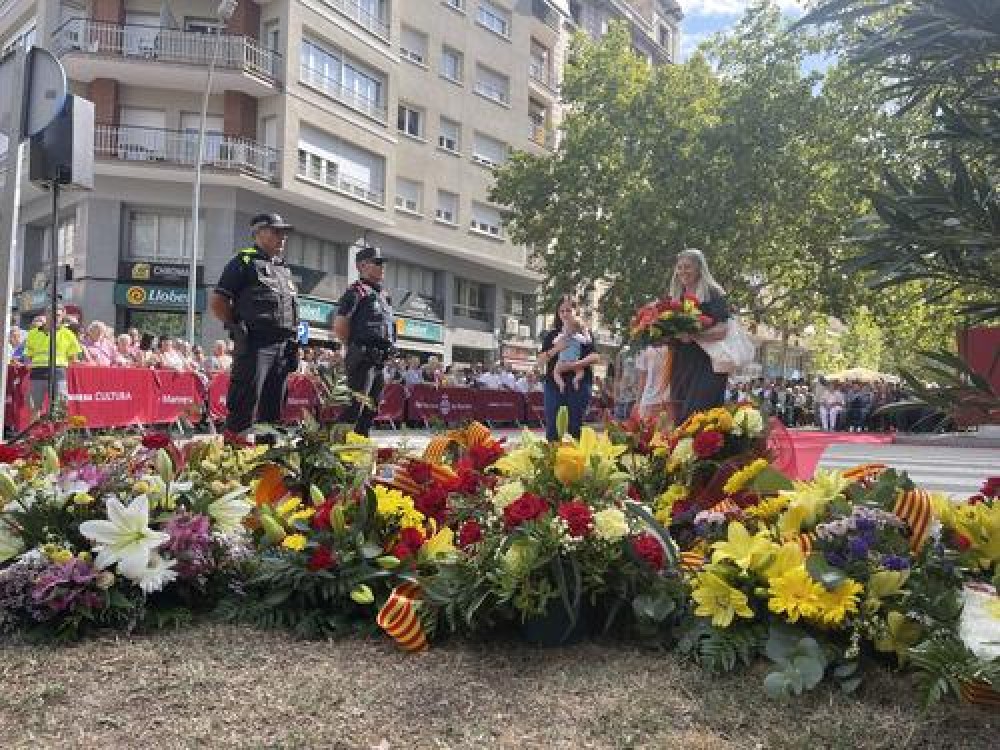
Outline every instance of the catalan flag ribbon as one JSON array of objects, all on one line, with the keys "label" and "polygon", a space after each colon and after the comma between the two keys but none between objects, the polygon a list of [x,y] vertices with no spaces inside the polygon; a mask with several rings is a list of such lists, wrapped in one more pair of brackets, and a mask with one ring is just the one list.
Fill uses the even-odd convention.
[{"label": "catalan flag ribbon", "polygon": [[406,582],[396,587],[376,617],[377,624],[405,651],[418,652],[428,649],[428,643],[417,610],[418,603],[423,596],[418,584]]},{"label": "catalan flag ribbon", "polygon": [[893,511],[895,515],[908,524],[911,532],[910,541],[910,550],[914,555],[918,552],[926,540],[929,533],[933,514],[930,496],[926,490],[915,488],[908,491],[902,492],[897,499]]},{"label": "catalan flag ribbon", "polygon": [[809,532],[805,533],[801,533],[798,541],[800,548],[804,555],[809,555],[812,550],[815,541],[817,537],[816,533]]},{"label": "catalan flag ribbon", "polygon": [[843,472],[843,476],[847,479],[853,482],[858,482],[864,485],[868,485],[875,480],[888,468],[887,465],[879,463],[866,463],[854,467]]},{"label": "catalan flag ribbon", "polygon": [[692,572],[700,570],[704,566],[705,560],[705,556],[699,550],[690,550],[681,552],[680,557],[680,567],[684,570]]},{"label": "catalan flag ribbon", "polygon": [[486,443],[493,439],[489,430],[485,425],[478,422],[473,422],[464,428],[456,429],[433,438],[426,447],[423,456],[424,460],[432,463],[441,463],[449,448],[454,444],[465,448]]}]

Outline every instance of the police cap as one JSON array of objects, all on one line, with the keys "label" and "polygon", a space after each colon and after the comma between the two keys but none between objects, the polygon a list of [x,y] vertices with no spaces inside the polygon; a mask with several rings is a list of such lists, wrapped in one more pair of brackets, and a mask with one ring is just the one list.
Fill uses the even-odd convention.
[{"label": "police cap", "polygon": [[357,253],[355,257],[355,262],[359,264],[366,261],[375,263],[382,266],[386,260],[383,256],[380,248],[369,246],[363,246]]},{"label": "police cap", "polygon": [[292,225],[288,223],[278,213],[263,213],[255,216],[251,222],[251,229],[255,232],[267,228],[289,231],[293,229]]}]

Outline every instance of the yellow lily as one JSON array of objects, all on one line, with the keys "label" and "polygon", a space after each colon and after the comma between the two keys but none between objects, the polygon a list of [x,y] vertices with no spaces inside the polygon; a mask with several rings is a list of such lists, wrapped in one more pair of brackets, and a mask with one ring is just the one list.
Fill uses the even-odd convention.
[{"label": "yellow lily", "polygon": [[441,557],[448,556],[456,552],[456,548],[454,545],[454,533],[449,527],[444,526],[425,542],[420,551],[422,556],[432,560]]},{"label": "yellow lily", "polygon": [[886,630],[881,636],[876,638],[874,642],[875,647],[879,652],[888,653],[895,652],[901,665],[907,661],[909,648],[918,642],[923,632],[923,628],[919,623],[909,619],[905,614],[897,611],[892,611],[887,614]]},{"label": "yellow lily", "polygon": [[712,545],[713,552],[712,561],[716,563],[726,560],[731,560],[744,570],[760,571],[769,563],[778,546],[769,540],[765,533],[751,535],[743,524],[739,522],[729,523],[727,540],[717,542]]}]

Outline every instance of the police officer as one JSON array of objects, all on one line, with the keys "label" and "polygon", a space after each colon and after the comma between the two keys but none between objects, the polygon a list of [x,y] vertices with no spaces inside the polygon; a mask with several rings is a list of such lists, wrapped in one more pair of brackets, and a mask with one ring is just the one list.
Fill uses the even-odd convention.
[{"label": "police officer", "polygon": [[228,413],[225,425],[225,439],[233,444],[245,445],[256,416],[262,422],[278,422],[284,401],[287,375],[297,369],[299,353],[296,335],[299,319],[297,292],[290,270],[284,263],[281,254],[292,227],[277,214],[258,214],[251,222],[254,246],[239,250],[224,268],[211,300],[211,310],[225,325],[234,343],[231,377],[227,400]]},{"label": "police officer", "polygon": [[384,381],[383,366],[395,343],[395,322],[389,299],[382,287],[385,260],[378,248],[366,246],[358,251],[355,260],[360,278],[347,289],[339,301],[337,315],[334,322],[334,331],[346,348],[344,360],[348,387],[352,393],[352,403],[340,420],[354,425],[354,431],[367,437],[377,412]]}]

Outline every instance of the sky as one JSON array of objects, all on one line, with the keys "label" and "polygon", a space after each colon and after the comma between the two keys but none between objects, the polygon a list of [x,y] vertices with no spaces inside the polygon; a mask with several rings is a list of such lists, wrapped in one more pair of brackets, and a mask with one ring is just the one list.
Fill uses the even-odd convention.
[{"label": "sky", "polygon": [[[681,25],[682,33],[681,59],[685,60],[702,41],[714,33],[733,27],[752,0],[678,0],[685,15]],[[794,16],[800,14],[804,3],[800,0],[775,0],[785,13]]]}]

